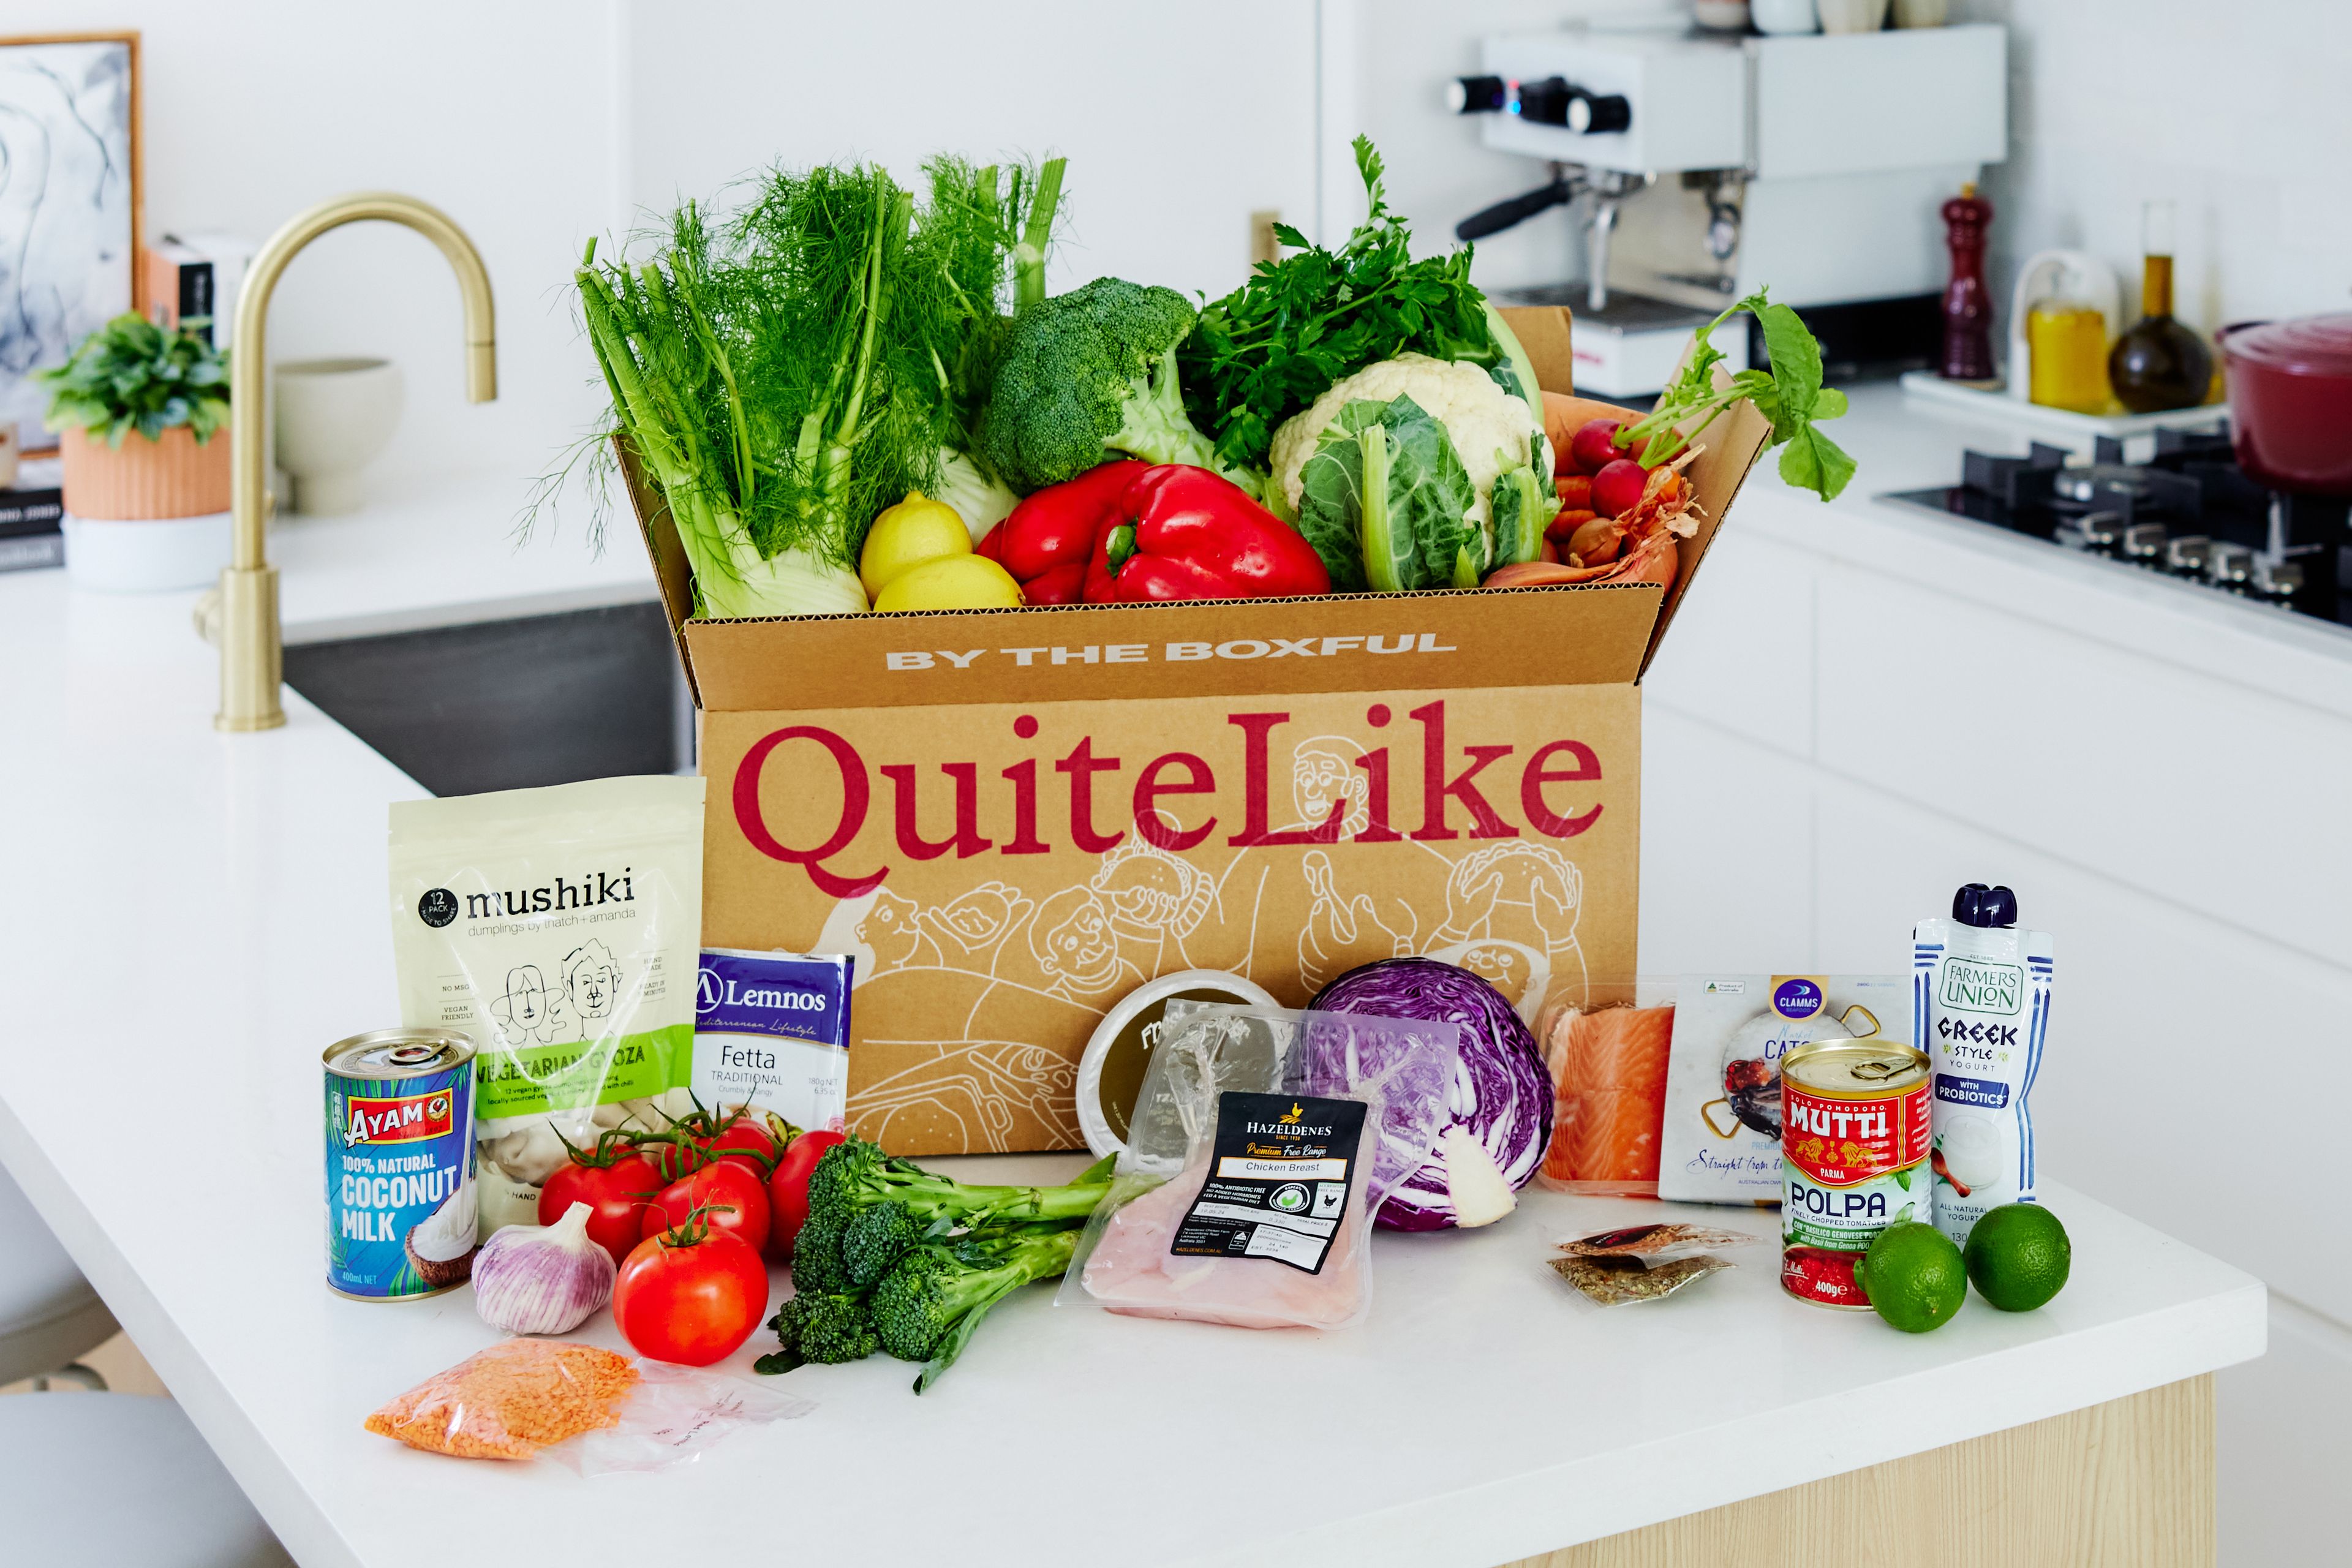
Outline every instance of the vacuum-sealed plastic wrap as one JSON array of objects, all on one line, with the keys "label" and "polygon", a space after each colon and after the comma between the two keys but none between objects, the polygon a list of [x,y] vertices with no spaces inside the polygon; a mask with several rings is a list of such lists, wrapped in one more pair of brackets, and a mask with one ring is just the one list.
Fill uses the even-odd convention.
[{"label": "vacuum-sealed plastic wrap", "polygon": [[1559,1242],[1549,1268],[1587,1300],[1604,1307],[1665,1299],[1713,1273],[1736,1266],[1717,1252],[1751,1247],[1760,1238],[1747,1233],[1685,1223],[1652,1222],[1584,1235]]},{"label": "vacuum-sealed plastic wrap", "polygon": [[1633,989],[1631,1003],[1600,1005],[1558,1004],[1547,1007],[1539,1018],[1538,1037],[1556,1089],[1553,1128],[1538,1178],[1547,1187],[1591,1195],[1655,1196],[1658,1190],[1660,1147],[1675,1020],[1675,985],[1672,980],[1643,979]]},{"label": "vacuum-sealed plastic wrap", "polygon": [[601,1130],[629,1124],[657,1131],[683,1110],[692,1058],[701,901],[703,779],[633,775],[547,787],[392,804],[390,810],[390,872],[394,944],[404,1025],[462,1031],[477,1043],[474,1091],[480,1236],[511,1224],[537,1224],[539,1189],[574,1147],[593,1146]]},{"label": "vacuum-sealed plastic wrap", "polygon": [[1447,1095],[1460,1060],[1458,1023],[1252,1006],[1171,1003],[1144,1080],[1111,1190],[1089,1219],[1056,1300],[1131,1315],[1190,1319],[1250,1328],[1345,1328],[1364,1317],[1370,1300],[1369,1243],[1372,1217],[1390,1193],[1429,1159],[1447,1119]]},{"label": "vacuum-sealed plastic wrap", "polygon": [[737,1427],[802,1415],[815,1408],[813,1403],[767,1385],[721,1373],[631,1358],[604,1348],[570,1342],[517,1338],[489,1347],[418,1384],[366,1417],[364,1429],[423,1450],[458,1458],[525,1460],[546,1456],[586,1474],[659,1468],[691,1458]]}]

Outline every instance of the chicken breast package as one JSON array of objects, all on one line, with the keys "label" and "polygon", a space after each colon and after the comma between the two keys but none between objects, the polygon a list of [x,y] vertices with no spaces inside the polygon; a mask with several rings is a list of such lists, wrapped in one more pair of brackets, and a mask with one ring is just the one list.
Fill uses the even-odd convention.
[{"label": "chicken breast package", "polygon": [[1187,1319],[1247,1328],[1345,1328],[1365,1317],[1372,1296],[1369,1248],[1373,1216],[1391,1190],[1429,1159],[1447,1120],[1447,1094],[1461,1054],[1458,1023],[1173,1001],[1148,1067],[1110,1193],[1090,1217],[1055,1300],[1137,1316]]}]

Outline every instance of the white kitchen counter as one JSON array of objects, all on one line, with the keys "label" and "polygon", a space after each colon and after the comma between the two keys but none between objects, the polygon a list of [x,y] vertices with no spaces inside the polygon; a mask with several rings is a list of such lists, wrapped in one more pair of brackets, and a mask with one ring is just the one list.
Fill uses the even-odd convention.
[{"label": "white kitchen counter", "polygon": [[[359,1429],[373,1405],[491,1340],[465,1293],[394,1307],[341,1300],[321,1283],[320,1049],[396,1017],[384,909],[384,805],[418,789],[289,690],[285,730],[234,738],[213,732],[214,656],[188,632],[187,598],[100,600],[47,573],[0,578],[0,931],[16,1024],[0,1052],[0,1155],[286,1543],[305,1564],[515,1563],[592,1540],[604,1554],[647,1560],[679,1550],[678,1519],[745,1511],[781,1551],[844,1562],[1256,1563],[1277,1559],[1481,1568],[2200,1375],[2262,1353],[2265,1298],[2256,1280],[2062,1187],[2047,1193],[2076,1238],[2074,1283],[2043,1312],[2005,1317],[1972,1299],[1956,1324],[1922,1339],[1782,1299],[1767,1246],[1680,1300],[1604,1312],[1578,1300],[1542,1268],[1547,1238],[1661,1212],[1654,1205],[1534,1194],[1514,1220],[1477,1235],[1380,1237],[1374,1314],[1360,1330],[1320,1338],[1133,1321],[1053,1308],[1041,1289],[1000,1310],[949,1378],[919,1402],[899,1363],[803,1370],[785,1384],[820,1402],[808,1418],[737,1436],[688,1471],[583,1480],[558,1468],[463,1464],[415,1454]],[[643,565],[624,538],[601,565],[571,542],[517,558],[503,539],[514,508],[491,487],[425,494],[348,523],[292,524],[275,538],[290,626],[431,615],[545,594],[643,596]],[[2098,1020],[2079,1015],[2069,1045],[2090,1051]],[[1761,1236],[1769,1215],[1708,1211]],[[1276,1415],[1300,1435],[1268,1443]]]}]

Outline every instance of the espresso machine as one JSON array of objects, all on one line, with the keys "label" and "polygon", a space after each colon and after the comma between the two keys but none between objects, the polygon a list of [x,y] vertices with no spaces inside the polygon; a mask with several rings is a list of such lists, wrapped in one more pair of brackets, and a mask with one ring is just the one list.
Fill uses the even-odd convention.
[{"label": "espresso machine", "polygon": [[[1563,207],[1580,229],[1583,278],[1572,283],[1496,292],[1498,302],[1570,306],[1579,390],[1622,400],[1659,391],[1681,359],[1693,330],[1759,287],[1802,311],[1833,378],[1891,373],[1926,363],[1937,351],[1947,265],[1940,205],[2007,153],[2006,29],[1994,24],[1865,33],[1724,38],[1575,30],[1492,37],[1481,43],[1481,72],[1449,84],[1448,108],[1479,117],[1484,144],[1548,163],[1547,183],[1460,222],[1457,236],[1475,240]],[[1735,367],[1764,361],[1760,338],[1749,331],[1714,336]]]}]

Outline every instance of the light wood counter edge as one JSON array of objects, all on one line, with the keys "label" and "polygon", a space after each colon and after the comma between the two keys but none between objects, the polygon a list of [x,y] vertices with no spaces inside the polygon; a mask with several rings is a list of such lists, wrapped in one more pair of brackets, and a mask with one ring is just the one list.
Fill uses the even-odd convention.
[{"label": "light wood counter edge", "polygon": [[1507,1568],[1780,1568],[1797,1562],[1901,1563],[1907,1568],[2211,1568],[2215,1553],[2214,1388],[2210,1373],[2051,1418],[1503,1565]]}]

